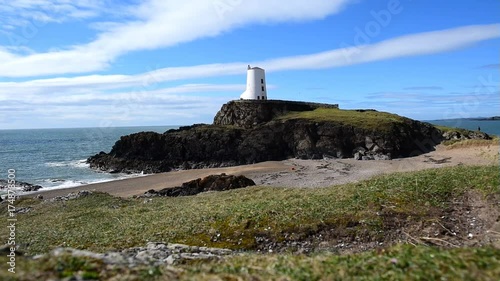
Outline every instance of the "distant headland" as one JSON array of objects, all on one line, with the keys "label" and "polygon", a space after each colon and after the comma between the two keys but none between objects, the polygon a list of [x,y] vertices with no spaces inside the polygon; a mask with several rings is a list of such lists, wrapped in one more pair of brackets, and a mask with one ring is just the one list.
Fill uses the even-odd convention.
[{"label": "distant headland", "polygon": [[500,116],[494,116],[492,117],[484,117],[472,118],[468,118],[468,120],[481,121],[493,121],[500,120]]},{"label": "distant headland", "polygon": [[432,120],[435,121],[444,121],[461,120],[479,121],[496,121],[500,120],[500,116],[494,116],[492,117],[481,117],[463,118],[458,118],[442,119]]}]

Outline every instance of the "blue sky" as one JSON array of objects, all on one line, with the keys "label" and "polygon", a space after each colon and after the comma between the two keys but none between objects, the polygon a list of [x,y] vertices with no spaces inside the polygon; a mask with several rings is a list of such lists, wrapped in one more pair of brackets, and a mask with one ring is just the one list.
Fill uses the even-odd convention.
[{"label": "blue sky", "polygon": [[204,122],[209,123],[222,104],[238,97],[244,91],[247,64],[266,68],[269,99],[275,99],[338,103],[345,109],[371,108],[422,120],[499,115],[500,103],[499,75],[500,35],[500,0],[461,1],[369,0],[183,0],[127,0],[20,0],[14,1],[0,0],[0,129],[161,125],[181,125]]}]

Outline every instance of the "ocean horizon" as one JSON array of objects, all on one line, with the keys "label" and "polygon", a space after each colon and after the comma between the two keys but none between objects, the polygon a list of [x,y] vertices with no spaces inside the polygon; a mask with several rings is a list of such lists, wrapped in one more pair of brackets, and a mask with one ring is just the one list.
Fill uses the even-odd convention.
[{"label": "ocean horizon", "polygon": [[461,128],[470,130],[474,131],[479,129],[484,132],[490,135],[500,136],[500,120],[478,120],[472,119],[466,118],[468,119],[455,119],[433,120],[427,120],[422,122],[427,122],[436,125],[445,126],[455,128]]}]

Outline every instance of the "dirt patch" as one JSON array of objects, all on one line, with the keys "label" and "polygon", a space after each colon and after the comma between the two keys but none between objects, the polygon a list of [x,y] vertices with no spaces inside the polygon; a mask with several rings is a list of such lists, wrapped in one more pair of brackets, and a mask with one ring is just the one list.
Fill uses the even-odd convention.
[{"label": "dirt patch", "polygon": [[416,245],[431,245],[440,247],[451,248],[491,245],[500,248],[500,195],[485,196],[477,191],[467,192],[460,197],[451,199],[446,209],[432,208],[425,214],[411,214],[394,212],[390,207],[384,207],[376,214],[380,219],[381,224],[379,228],[366,227],[364,220],[349,220],[344,227],[326,224],[308,229],[302,229],[298,235],[292,231],[283,234],[280,241],[263,235],[256,237],[257,250],[263,252],[280,252],[309,253],[319,251],[326,251],[340,253],[355,253],[375,249],[382,248],[401,243],[406,243]]}]

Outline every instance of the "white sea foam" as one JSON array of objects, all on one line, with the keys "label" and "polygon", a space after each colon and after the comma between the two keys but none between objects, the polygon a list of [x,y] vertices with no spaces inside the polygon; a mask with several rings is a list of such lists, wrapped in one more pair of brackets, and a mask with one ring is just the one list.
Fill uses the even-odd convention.
[{"label": "white sea foam", "polygon": [[86,185],[93,184],[108,182],[120,180],[145,176],[147,175],[142,173],[140,174],[116,174],[111,177],[90,179],[85,181],[83,180],[75,180],[53,179],[46,179],[42,181],[44,182],[39,184],[43,186],[39,191],[44,191],[60,189],[65,189],[77,187]]},{"label": "white sea foam", "polygon": [[51,167],[64,167],[83,168],[89,168],[90,164],[86,163],[86,159],[81,159],[83,160],[62,161],[58,162],[49,162],[45,163],[46,166]]},{"label": "white sea foam", "polygon": [[63,181],[59,184],[55,186],[48,188],[44,188],[41,190],[55,189],[59,189],[70,188],[80,186],[85,184],[86,182],[71,180],[67,180]]},{"label": "white sea foam", "polygon": [[91,165],[86,162],[86,159],[81,159],[83,160],[71,161],[69,164],[69,166],[79,168],[89,168],[90,166]]},{"label": "white sea foam", "polygon": [[64,162],[48,162],[44,164],[47,166],[50,167],[63,167],[68,165]]}]

